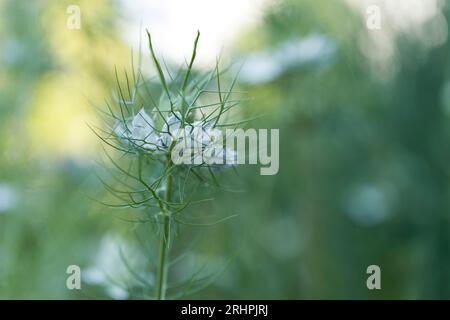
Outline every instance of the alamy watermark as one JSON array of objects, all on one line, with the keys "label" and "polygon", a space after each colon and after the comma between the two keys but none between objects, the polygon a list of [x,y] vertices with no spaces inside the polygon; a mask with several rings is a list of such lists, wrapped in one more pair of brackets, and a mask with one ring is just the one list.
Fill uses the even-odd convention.
[{"label": "alamy watermark", "polygon": [[79,266],[77,265],[69,265],[66,270],[66,274],[70,275],[66,278],[66,285],[67,289],[72,290],[77,289],[75,290],[80,290],[81,288],[81,270]]},{"label": "alamy watermark", "polygon": [[381,268],[377,265],[371,265],[367,267],[366,273],[370,275],[367,279],[366,281],[366,285],[369,290],[373,290],[375,289],[380,290],[381,288]]},{"label": "alamy watermark", "polygon": [[381,28],[381,12],[380,8],[376,5],[371,5],[367,7],[366,12],[367,16],[366,25],[369,30],[380,30]]},{"label": "alamy watermark", "polygon": [[70,30],[79,30],[81,27],[81,10],[79,6],[77,5],[69,5],[66,10],[66,12],[68,15],[66,23],[66,27]]},{"label": "alamy watermark", "polygon": [[171,151],[171,156],[172,162],[176,165],[186,164],[193,165],[234,165],[249,164],[254,165],[259,164],[264,166],[260,168],[260,175],[274,175],[278,173],[279,167],[279,129],[253,129],[255,128],[244,129],[240,128],[221,130],[217,128],[205,128],[193,126],[177,129],[170,133],[173,138],[174,144]]}]

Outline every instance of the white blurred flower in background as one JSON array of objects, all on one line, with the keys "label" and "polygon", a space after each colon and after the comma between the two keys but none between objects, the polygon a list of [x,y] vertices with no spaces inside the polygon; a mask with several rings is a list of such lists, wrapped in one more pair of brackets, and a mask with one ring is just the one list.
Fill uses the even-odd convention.
[{"label": "white blurred flower in background", "polygon": [[359,225],[368,226],[373,226],[382,223],[391,214],[391,202],[386,190],[376,185],[370,184],[366,184],[358,187],[350,192],[345,204],[345,210],[353,221]]},{"label": "white blurred flower in background", "polygon": [[323,67],[330,62],[336,51],[336,43],[330,38],[324,35],[316,34],[311,34],[302,38],[291,39],[286,41],[275,48],[260,52],[252,53],[242,58],[242,68],[240,74],[239,80],[244,83],[257,84],[269,82],[274,80],[282,74],[290,69],[304,67]]},{"label": "white blurred flower in background", "polygon": [[9,211],[14,208],[17,203],[18,199],[18,195],[16,190],[11,185],[4,183],[0,183],[0,214],[5,213]]},{"label": "white blurred flower in background", "polygon": [[[129,256],[137,257],[139,255],[133,255],[134,250],[130,246],[125,240],[115,235],[107,235],[102,240],[96,257],[93,264],[85,270],[82,270],[82,278],[84,282],[90,285],[95,285],[102,286],[111,298],[116,299],[124,299],[128,298],[128,293],[125,287],[134,281],[124,262],[121,252],[126,254],[127,258]],[[135,261],[127,261],[133,266],[138,263]]]}]

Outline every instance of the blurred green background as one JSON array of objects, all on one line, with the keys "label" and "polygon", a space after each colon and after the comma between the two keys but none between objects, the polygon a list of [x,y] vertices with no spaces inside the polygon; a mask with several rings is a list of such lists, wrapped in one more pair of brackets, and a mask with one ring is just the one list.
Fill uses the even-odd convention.
[{"label": "blurred green background", "polygon": [[[437,0],[392,1],[256,0],[243,4],[238,1],[210,1],[192,1],[188,6],[181,1],[50,1],[0,0],[0,299],[122,299],[140,297],[131,293],[127,260],[147,270],[142,274],[151,278],[153,249],[136,250],[136,239],[151,237],[150,231],[120,219],[121,211],[101,206],[90,198],[105,198],[105,192],[97,176],[101,169],[100,143],[86,124],[100,122],[92,105],[101,105],[114,87],[114,66],[122,69],[130,65],[130,38],[139,39],[135,26],[154,30],[155,43],[169,43],[162,52],[171,64],[171,53],[178,46],[177,29],[186,28],[193,36],[179,41],[183,56],[188,56],[195,29],[201,30],[198,69],[208,65],[208,58],[220,55],[231,65],[243,64],[239,79],[239,89],[246,93],[242,113],[264,114],[253,126],[280,129],[280,170],[276,176],[260,176],[258,167],[238,168],[238,178],[244,192],[219,192],[213,205],[198,208],[218,216],[232,213],[240,216],[214,226],[181,228],[178,245],[184,256],[170,271],[174,278],[201,270],[217,274],[206,288],[197,292],[186,291],[185,298],[310,299],[415,299],[450,298],[450,80],[449,3]],[[82,290],[66,289],[66,267],[73,264],[81,266],[83,278]],[[366,268],[373,264],[381,266],[382,290],[368,290]],[[81,7],[81,29],[72,31],[66,27],[68,5]],[[368,5],[379,5],[382,29],[372,30],[366,26]],[[177,12],[192,25],[166,30],[168,12]],[[143,44],[143,64],[150,66],[150,55]],[[148,20],[132,15],[148,7]]]}]

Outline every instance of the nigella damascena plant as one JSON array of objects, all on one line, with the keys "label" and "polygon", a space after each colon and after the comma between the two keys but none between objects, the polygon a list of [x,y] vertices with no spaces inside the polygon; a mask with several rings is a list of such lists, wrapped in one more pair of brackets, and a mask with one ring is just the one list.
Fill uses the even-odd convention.
[{"label": "nigella damascena plant", "polygon": [[[170,292],[171,284],[171,263],[174,257],[170,254],[181,224],[185,224],[183,217],[188,210],[195,210],[195,205],[210,199],[202,199],[201,186],[206,186],[208,190],[216,186],[220,187],[220,181],[223,176],[234,172],[233,168],[237,165],[237,152],[225,144],[225,129],[244,122],[231,119],[239,112],[231,112],[240,102],[233,98],[236,78],[231,79],[226,90],[221,89],[224,85],[223,72],[219,70],[218,62],[210,72],[195,72],[193,68],[200,32],[196,37],[191,58],[184,68],[177,68],[178,72],[172,73],[166,65],[162,66],[154,51],[150,34],[147,31],[150,55],[156,70],[156,77],[147,77],[143,75],[140,65],[136,68],[132,62],[132,72],[125,72],[122,80],[116,70],[117,89],[112,103],[107,103],[106,122],[108,130],[93,130],[103,143],[105,152],[111,163],[112,176],[117,184],[113,185],[102,180],[105,187],[119,203],[109,204],[115,208],[124,208],[142,215],[137,221],[151,223],[155,226],[153,233],[145,235],[155,237],[158,249],[154,250],[157,254],[149,258],[154,266],[150,274],[138,274],[139,281],[143,286],[144,297],[158,299],[177,297],[177,292]],[[192,287],[194,282],[190,279],[188,285]]]}]

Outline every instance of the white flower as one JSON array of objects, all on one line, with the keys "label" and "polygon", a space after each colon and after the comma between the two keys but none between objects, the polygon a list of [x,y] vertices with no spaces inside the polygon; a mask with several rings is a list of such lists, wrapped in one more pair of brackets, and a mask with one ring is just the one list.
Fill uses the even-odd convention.
[{"label": "white flower", "polygon": [[181,112],[175,112],[175,113],[168,117],[163,127],[163,133],[171,135],[178,129],[181,127],[181,121],[182,117],[180,113]]},{"label": "white flower", "polygon": [[162,129],[162,133],[160,137],[160,143],[164,148],[169,148],[173,141],[188,140],[188,136],[192,140],[193,133],[194,129],[193,125],[187,124],[182,128],[182,117],[179,111],[175,113],[168,117],[164,124]]},{"label": "white flower", "polygon": [[193,137],[194,141],[194,164],[221,164],[233,165],[237,164],[237,155],[235,151],[224,147],[223,132],[216,128],[212,128],[208,125],[197,122],[194,123],[194,130],[195,136]]},{"label": "white flower", "polygon": [[130,143],[151,151],[167,151],[174,141],[178,147],[175,152],[183,150],[184,157],[188,157],[194,164],[200,165],[204,164],[219,165],[233,165],[237,164],[237,155],[235,151],[226,149],[224,146],[223,132],[216,128],[212,128],[211,125],[201,121],[196,121],[191,124],[182,125],[182,117],[180,112],[176,112],[167,118],[159,135],[155,129],[153,119],[146,112],[142,108],[137,115],[130,120],[126,122],[126,127],[122,124],[117,125],[114,130],[115,134],[126,142]]},{"label": "white flower", "polygon": [[204,146],[214,145],[219,144],[223,144],[223,134],[221,130],[215,128],[211,128],[210,124],[205,124],[199,121],[195,121],[193,125],[194,140],[198,143],[202,144]]},{"label": "white flower", "polygon": [[157,150],[160,145],[159,136],[155,129],[154,123],[151,117],[145,112],[143,107],[134,117],[131,121],[127,122],[126,128],[120,123],[114,130],[115,134],[122,139],[123,139],[145,149],[153,151]]},{"label": "white flower", "polygon": [[132,128],[130,129],[132,138],[136,144],[146,149],[151,150],[156,150],[158,145],[158,135],[155,131],[154,123],[150,116],[146,113],[143,107],[139,112],[133,119],[131,125]]},{"label": "white flower", "polygon": [[121,139],[125,139],[128,140],[129,133],[127,131],[121,123],[117,123],[114,129],[114,131],[115,135]]},{"label": "white flower", "polygon": [[171,144],[174,139],[179,135],[179,130],[181,126],[181,115],[179,112],[175,112],[175,114],[168,117],[163,126],[162,131],[160,138],[160,142],[162,146],[168,148]]}]

